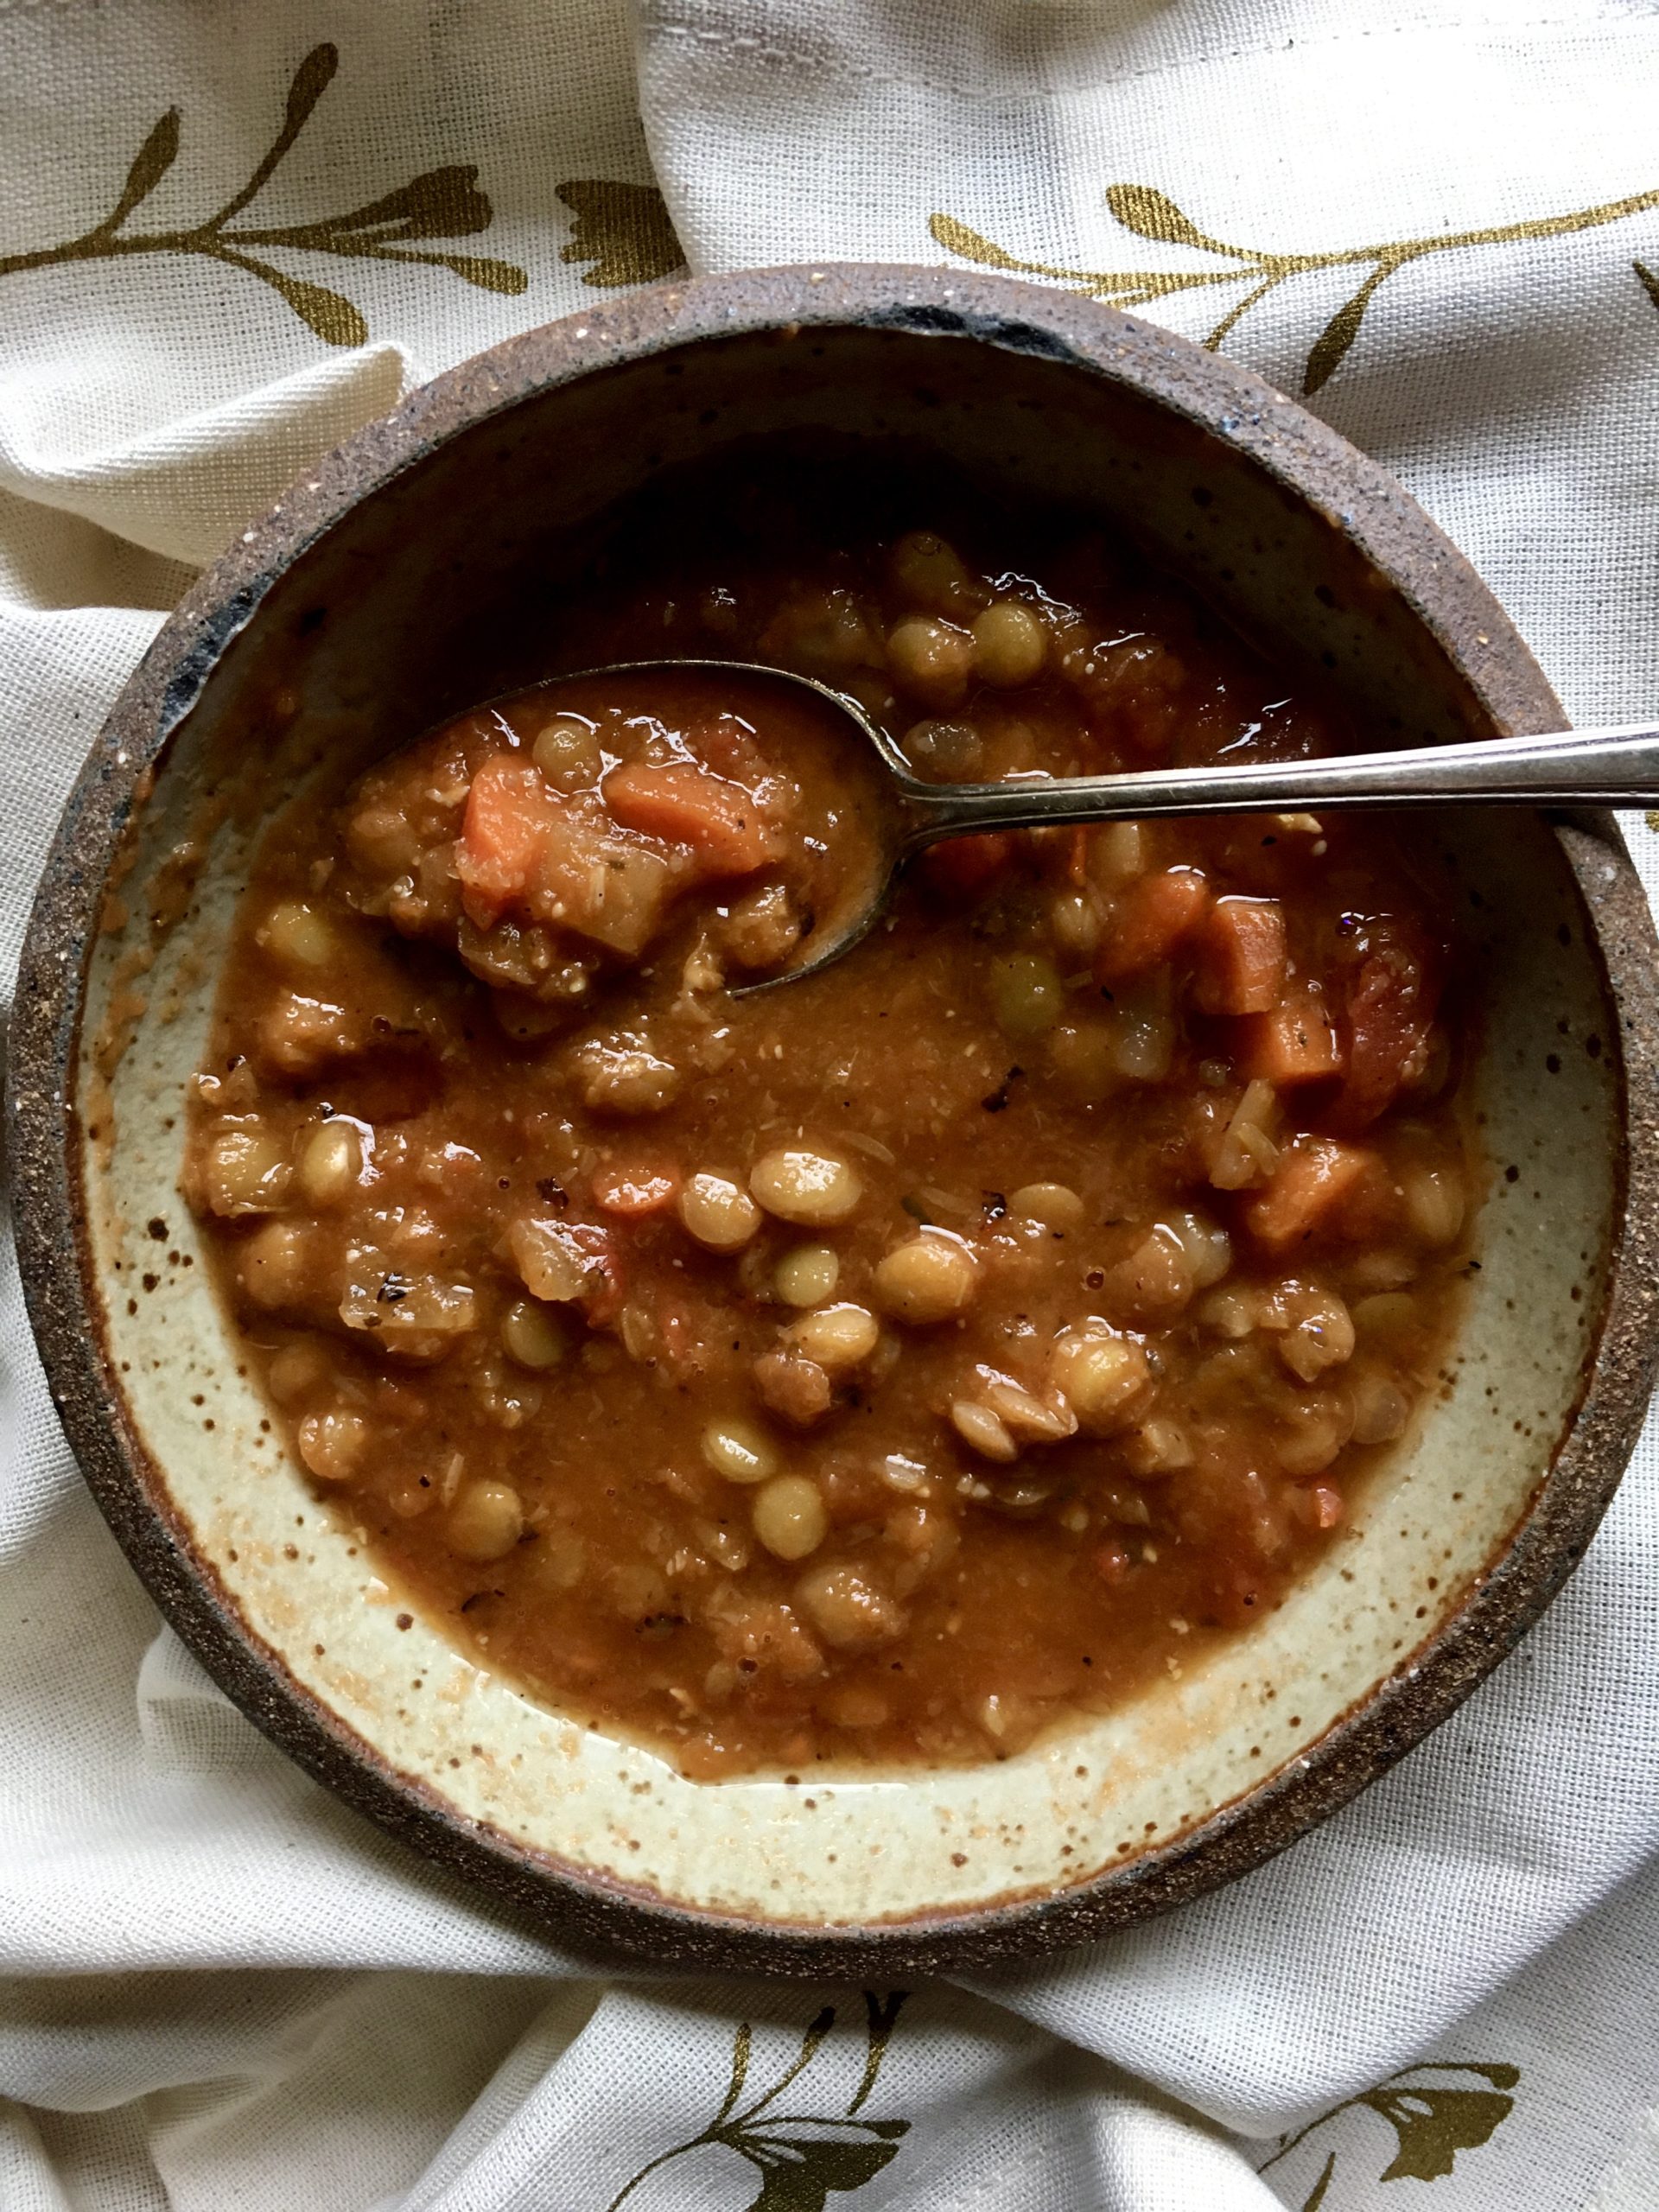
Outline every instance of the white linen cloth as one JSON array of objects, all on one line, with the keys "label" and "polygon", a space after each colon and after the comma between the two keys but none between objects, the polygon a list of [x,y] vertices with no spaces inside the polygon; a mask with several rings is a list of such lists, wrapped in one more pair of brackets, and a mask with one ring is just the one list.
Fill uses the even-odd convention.
[{"label": "white linen cloth", "polygon": [[[821,257],[1004,258],[1063,272],[1201,336],[1258,285],[1224,346],[1317,408],[1399,474],[1494,582],[1580,721],[1653,711],[1659,334],[1659,9],[1635,0],[645,0],[631,22],[619,0],[287,0],[0,3],[0,957],[9,976],[55,811],[103,713],[184,582],[315,454],[452,360],[676,262],[652,169],[694,270]],[[1539,1630],[1439,1735],[1317,1835],[1227,1892],[1096,1948],[980,1983],[893,1993],[661,1981],[623,1962],[570,1955],[348,1816],[255,1735],[170,1637],[102,1528],[62,1444],[24,1325],[8,1245],[0,1265],[0,2197],[5,2212],[569,2212],[912,2208],[1014,2212],[1410,2211],[1642,2212],[1659,2205],[1658,1443],[1650,1433],[1583,1568]],[[100,233],[142,147],[119,235],[164,243],[118,256]],[[287,102],[295,132],[258,191],[226,217],[275,140]],[[1230,286],[1173,283],[1229,264],[1194,232],[1236,250]],[[1631,827],[1651,886],[1659,843]],[[1519,231],[1402,255],[1405,244]]]}]

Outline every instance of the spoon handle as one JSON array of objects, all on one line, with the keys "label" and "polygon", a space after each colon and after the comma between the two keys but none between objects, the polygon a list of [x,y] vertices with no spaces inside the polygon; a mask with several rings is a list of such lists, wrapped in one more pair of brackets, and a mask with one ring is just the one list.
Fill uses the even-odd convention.
[{"label": "spoon handle", "polygon": [[902,779],[912,849],[954,835],[1081,822],[1217,812],[1319,810],[1344,807],[1421,805],[1449,802],[1538,805],[1571,802],[1633,806],[1659,804],[1659,728],[1632,726],[1303,760],[1186,768],[1078,779],[1015,780],[991,785],[937,785]]}]

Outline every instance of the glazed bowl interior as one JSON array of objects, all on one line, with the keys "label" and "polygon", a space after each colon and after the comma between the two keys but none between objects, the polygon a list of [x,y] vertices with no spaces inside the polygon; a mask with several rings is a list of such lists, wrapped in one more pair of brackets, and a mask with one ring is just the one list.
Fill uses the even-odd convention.
[{"label": "glazed bowl interior", "polygon": [[[565,1719],[461,1655],[378,1573],[363,1531],[323,1506],[280,1444],[214,1295],[200,1239],[178,1192],[186,1082],[203,1055],[219,961],[253,842],[275,806],[313,775],[367,762],[457,707],[548,673],[537,617],[575,575],[617,505],[663,473],[742,438],[818,431],[899,440],[991,491],[1081,504],[1133,535],[1268,652],[1318,664],[1377,743],[1489,734],[1504,710],[1338,518],[1288,490],[1257,454],[1107,376],[962,330],[826,325],[676,341],[672,325],[639,357],[525,395],[391,470],[241,607],[131,824],[115,897],[91,951],[73,1078],[84,1281],[124,1463],[157,1516],[145,1571],[236,1697],[310,1764],[383,1817],[522,1898],[625,1940],[733,1963],[823,1967],[840,1935],[886,1929],[893,1957],[946,1963],[1073,1937],[1238,1870],[1357,1787],[1386,1752],[1341,1766],[1341,1727],[1447,1633],[1522,1530],[1586,1394],[1624,1205],[1624,1079],[1618,1014],[1580,880],[1604,849],[1528,815],[1435,817],[1461,887],[1482,1009],[1471,1083],[1490,1177],[1464,1323],[1437,1394],[1329,1552],[1270,1619],[1108,1717],[1084,1719],[1002,1762],[895,1776],[833,1770],[695,1784],[652,1751]],[[1509,712],[1543,723],[1553,704],[1511,632],[1484,634],[1509,659]],[[1253,1808],[1278,1803],[1239,1846],[1199,1864]],[[1527,1615],[1487,1631],[1470,1681]],[[1328,1758],[1323,1792],[1296,1797],[1310,1764]],[[1535,1573],[1531,1611],[1567,1568]]]}]

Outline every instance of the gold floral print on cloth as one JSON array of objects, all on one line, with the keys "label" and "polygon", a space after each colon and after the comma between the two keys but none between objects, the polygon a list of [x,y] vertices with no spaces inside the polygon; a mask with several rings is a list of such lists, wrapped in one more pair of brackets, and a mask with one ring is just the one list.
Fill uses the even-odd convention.
[{"label": "gold floral print on cloth", "polygon": [[[1511,2063],[1423,2063],[1400,2070],[1376,2086],[1344,2101],[1290,2136],[1258,2171],[1264,2174],[1345,2115],[1368,2112],[1379,2115],[1395,2131],[1394,2157],[1377,2177],[1384,2182],[1404,2178],[1431,2182],[1452,2175],[1458,2153],[1484,2147],[1513,2110],[1521,2071]],[[1341,2198],[1330,2193],[1345,2163],[1363,2146],[1358,2139],[1328,2151],[1306,2196],[1300,2200],[1300,2212],[1340,2212]]]},{"label": "gold floral print on cloth", "polygon": [[[642,2166],[612,2200],[607,2212],[618,2212],[649,2177],[673,2162],[707,2146],[720,2145],[735,2152],[760,2173],[758,2194],[742,2198],[742,2212],[824,2212],[829,2196],[859,2190],[893,2160],[911,2123],[900,2119],[873,2120],[860,2115],[878,2080],[906,1992],[863,1993],[866,2054],[862,2074],[843,2112],[778,2110],[779,2100],[809,2070],[837,2024],[836,2006],[823,2005],[804,2031],[798,2052],[769,2086],[749,2096],[756,2034],[747,2020],[735,2030],[730,2077],[719,2109],[703,2130]],[[791,2104],[817,2101],[804,2093]]]},{"label": "gold floral print on cloth", "polygon": [[85,233],[55,246],[0,257],[0,275],[77,262],[162,253],[202,257],[253,276],[275,290],[320,338],[338,346],[360,346],[369,336],[362,311],[341,293],[276,268],[257,250],[283,249],[340,257],[408,263],[445,268],[476,286],[512,296],[524,292],[529,282],[525,270],[503,260],[446,251],[411,250],[410,241],[474,236],[489,228],[493,213],[489,198],[478,188],[476,164],[448,166],[420,174],[399,188],[348,212],[279,227],[237,223],[291,150],[339,67],[338,50],[323,42],[303,57],[289,86],[284,116],[275,139],[239,191],[194,226],[149,232],[131,230],[129,221],[172,167],[181,149],[181,111],[175,106],[160,118],[139,149],[111,212]]},{"label": "gold floral print on cloth", "polygon": [[[239,191],[196,224],[149,231],[132,227],[132,219],[179,159],[182,113],[174,106],[159,119],[138,149],[110,212],[80,235],[52,245],[0,255],[0,277],[31,270],[144,255],[194,256],[245,273],[274,290],[319,338],[339,347],[363,345],[370,335],[365,315],[343,292],[282,269],[265,257],[270,251],[444,269],[474,286],[511,296],[523,294],[531,281],[525,269],[503,259],[427,245],[424,241],[474,238],[490,229],[494,213],[474,163],[448,165],[420,173],[405,184],[355,208],[295,224],[264,226],[247,213],[301,136],[340,66],[337,48],[325,41],[305,54],[289,85],[284,113],[276,137]],[[591,263],[582,281],[606,288],[651,282],[684,265],[661,194],[652,188],[585,178],[559,184],[556,190],[576,219],[563,260]]]},{"label": "gold floral print on cloth", "polygon": [[[609,2202],[605,2212],[620,2212],[654,2175],[714,2145],[735,2152],[759,2173],[758,2190],[746,2177],[721,2203],[722,2212],[827,2212],[829,2196],[859,2192],[899,2156],[909,2121],[864,2118],[861,2112],[877,2083],[906,1992],[862,1992],[866,2054],[861,2077],[843,2110],[823,2111],[823,2097],[801,2088],[781,2110],[780,2099],[807,2075],[837,2026],[837,2008],[827,2004],[815,2015],[774,2080],[756,2093],[757,2032],[748,2020],[735,2027],[729,2078],[719,2108],[701,2131],[645,2163]],[[1268,2175],[1304,2147],[1317,2159],[1328,2130],[1368,2113],[1382,2119],[1394,2133],[1393,2155],[1376,2177],[1380,2183],[1408,2178],[1428,2183],[1452,2175],[1459,2155],[1484,2147],[1514,2109],[1520,2069],[1503,2063],[1428,2062],[1405,2068],[1330,2109],[1286,2139],[1258,2171]],[[1343,2178],[1376,2164],[1370,2137],[1351,2124],[1318,2164],[1284,2201],[1301,2212],[1343,2212]],[[671,2192],[648,2192],[652,2205],[674,2202]],[[1282,2192],[1286,2175],[1274,2175],[1274,2187]]]},{"label": "gold floral print on cloth", "polygon": [[[1314,271],[1348,267],[1367,270],[1359,286],[1319,331],[1306,358],[1302,389],[1308,396],[1319,391],[1341,365],[1381,287],[1411,263],[1440,253],[1487,249],[1568,236],[1624,220],[1659,206],[1658,188],[1564,213],[1445,234],[1312,252],[1281,251],[1230,244],[1207,232],[1159,188],[1143,184],[1117,183],[1108,188],[1104,203],[1122,227],[1152,242],[1192,249],[1221,259],[1222,266],[1096,271],[1020,258],[950,213],[935,213],[928,226],[936,242],[961,258],[1006,271],[1050,277],[1118,308],[1130,308],[1196,289],[1244,287],[1202,342],[1214,351],[1242,318],[1286,281]],[[1646,290],[1659,307],[1659,280],[1639,261],[1633,265]]]},{"label": "gold floral print on cloth", "polygon": [[656,282],[683,270],[687,264],[662,194],[655,187],[591,178],[566,180],[556,186],[557,194],[575,216],[569,240],[562,250],[561,259],[567,264],[588,263],[582,281],[595,288],[623,287]]}]

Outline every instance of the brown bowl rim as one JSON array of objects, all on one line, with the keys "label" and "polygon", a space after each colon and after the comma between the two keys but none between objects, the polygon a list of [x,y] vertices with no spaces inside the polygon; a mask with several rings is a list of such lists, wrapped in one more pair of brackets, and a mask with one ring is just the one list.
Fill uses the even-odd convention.
[{"label": "brown bowl rim", "polygon": [[849,1926],[764,1922],[685,1905],[518,1846],[402,1773],[289,1675],[280,1656],[249,1627],[168,1503],[165,1481],[135,1430],[105,1348],[83,1205],[73,1084],[90,955],[111,864],[157,761],[221,655],[277,578],[332,523],[452,435],[580,376],[709,339],[850,323],[976,341],[1071,365],[1173,410],[1245,455],[1370,558],[1463,677],[1496,735],[1562,727],[1564,713],[1518,633],[1473,569],[1396,482],[1325,424],[1255,376],[1181,338],[1071,293],[949,268],[825,263],[656,285],[514,337],[437,378],[320,461],[191,587],[117,701],[65,805],[28,928],[11,1019],[7,1093],[9,1154],[20,1268],[31,1323],[68,1441],[117,1540],[177,1634],[244,1713],[324,1787],[470,1885],[524,1910],[562,1944],[701,1969],[812,1976],[976,1970],[1077,1944],[1206,1893],[1262,1863],[1345,1804],[1452,1713],[1538,1618],[1580,1559],[1635,1447],[1659,1357],[1652,1313],[1659,1205],[1659,951],[1646,899],[1611,816],[1558,818],[1618,1014],[1623,1141],[1599,1335],[1586,1382],[1526,1518],[1448,1620],[1304,1753],[1170,1844],[1054,1892]]}]

